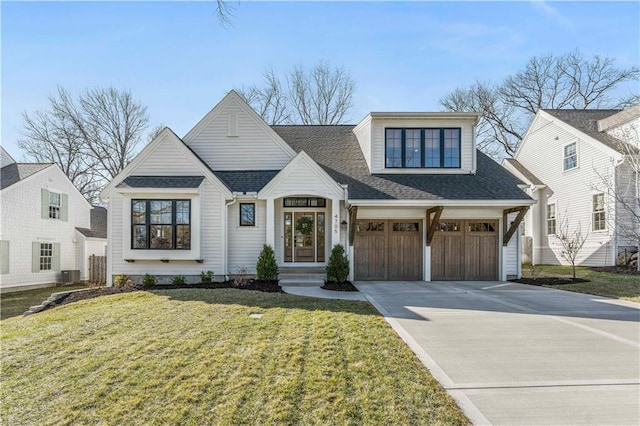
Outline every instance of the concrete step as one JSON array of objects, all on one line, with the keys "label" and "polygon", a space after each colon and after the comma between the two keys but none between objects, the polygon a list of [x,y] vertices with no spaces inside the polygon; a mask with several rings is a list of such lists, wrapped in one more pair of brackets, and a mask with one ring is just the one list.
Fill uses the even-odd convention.
[{"label": "concrete step", "polygon": [[324,280],[283,280],[279,280],[279,285],[282,287],[286,286],[287,287],[320,287],[324,285]]},{"label": "concrete step", "polygon": [[277,278],[282,281],[283,280],[317,280],[324,281],[326,276],[323,272],[322,274],[317,273],[311,274],[312,273],[306,274],[302,274],[298,273],[294,274],[290,273],[280,273]]},{"label": "concrete step", "polygon": [[279,267],[279,274],[309,274],[307,273],[316,274],[324,274],[326,271],[325,266],[303,267],[299,266],[291,267],[288,266],[284,267]]}]

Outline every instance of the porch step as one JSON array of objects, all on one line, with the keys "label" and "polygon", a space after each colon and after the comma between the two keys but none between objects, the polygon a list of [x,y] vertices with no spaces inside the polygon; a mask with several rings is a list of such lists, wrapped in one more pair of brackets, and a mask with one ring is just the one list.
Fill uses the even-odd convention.
[{"label": "porch step", "polygon": [[279,275],[292,274],[322,274],[324,275],[326,271],[325,266],[301,267],[303,266],[285,266],[279,268]]},{"label": "porch step", "polygon": [[[310,268],[306,270],[303,268],[290,268],[292,269],[280,270],[278,277],[280,286],[320,286],[324,285],[325,276],[324,268]],[[318,270],[322,269],[322,271]]]}]

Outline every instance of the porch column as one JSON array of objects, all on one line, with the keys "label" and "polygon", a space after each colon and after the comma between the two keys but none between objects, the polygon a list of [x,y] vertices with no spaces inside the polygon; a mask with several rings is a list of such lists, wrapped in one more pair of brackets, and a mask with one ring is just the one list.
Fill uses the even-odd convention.
[{"label": "porch column", "polygon": [[331,248],[336,245],[340,243],[340,199],[331,198],[331,203],[332,207],[331,222]]},{"label": "porch column", "polygon": [[275,249],[275,228],[274,205],[274,198],[267,198],[266,201],[266,244],[270,246]]}]

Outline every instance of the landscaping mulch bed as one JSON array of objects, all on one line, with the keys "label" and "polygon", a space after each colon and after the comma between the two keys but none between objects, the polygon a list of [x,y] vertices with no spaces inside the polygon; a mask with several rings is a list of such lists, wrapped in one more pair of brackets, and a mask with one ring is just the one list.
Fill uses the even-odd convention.
[{"label": "landscaping mulch bed", "polygon": [[589,282],[589,280],[578,278],[574,279],[570,278],[552,277],[541,277],[536,279],[529,278],[513,279],[508,281],[519,283],[531,285],[541,286],[546,285],[550,286],[572,284],[580,283]]},{"label": "landscaping mulch bed", "polygon": [[237,283],[233,280],[203,284],[193,284],[175,285],[171,284],[165,285],[158,285],[150,287],[144,287],[137,285],[130,287],[100,287],[71,293],[65,297],[50,305],[47,309],[66,304],[102,296],[137,291],[144,291],[180,289],[188,288],[191,289],[197,288],[202,289],[218,289],[229,288],[258,291],[270,293],[281,293],[283,292],[277,281],[259,281],[251,279],[242,284]]},{"label": "landscaping mulch bed", "polygon": [[589,269],[599,272],[606,272],[624,274],[640,275],[640,271],[638,271],[636,267],[628,266],[608,266],[606,267],[592,267]]},{"label": "landscaping mulch bed", "polygon": [[346,281],[343,283],[333,282],[329,282],[325,281],[325,283],[321,288],[326,290],[337,291],[353,292],[357,292],[358,290],[350,281]]}]

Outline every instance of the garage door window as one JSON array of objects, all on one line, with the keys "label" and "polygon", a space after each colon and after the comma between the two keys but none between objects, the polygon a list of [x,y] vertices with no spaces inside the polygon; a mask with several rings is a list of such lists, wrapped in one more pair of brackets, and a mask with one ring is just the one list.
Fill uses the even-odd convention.
[{"label": "garage door window", "polygon": [[470,222],[468,226],[469,226],[469,232],[495,232],[495,227],[493,223],[487,222]]},{"label": "garage door window", "polygon": [[357,227],[357,231],[360,232],[384,232],[384,227],[385,223],[383,222],[358,222]]},{"label": "garage door window", "polygon": [[418,232],[419,230],[419,223],[417,222],[394,222],[392,228],[394,232]]},{"label": "garage door window", "polygon": [[442,232],[459,232],[460,230],[460,224],[457,222],[439,222],[438,226],[438,230]]}]

